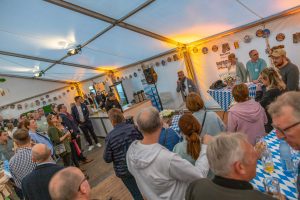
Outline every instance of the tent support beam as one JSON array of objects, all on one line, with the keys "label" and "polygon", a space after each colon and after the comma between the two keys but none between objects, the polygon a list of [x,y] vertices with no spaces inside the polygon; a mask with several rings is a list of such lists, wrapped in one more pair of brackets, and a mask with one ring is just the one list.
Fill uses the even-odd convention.
[{"label": "tent support beam", "polygon": [[231,29],[227,31],[210,36],[187,44],[187,46],[196,46],[201,44],[206,43],[213,40],[222,38],[229,35],[249,29],[256,26],[263,25],[266,23],[276,20],[280,18],[289,16],[300,12],[300,6],[295,6],[297,7],[292,8],[268,17],[264,18],[260,20],[256,21],[240,26],[236,28]]},{"label": "tent support beam", "polygon": [[182,51],[183,55],[185,64],[188,75],[188,77],[192,79],[194,82],[198,90],[200,91],[198,86],[196,77],[192,61],[190,55],[190,54],[186,47],[183,52]]},{"label": "tent support beam", "polygon": [[[155,1],[156,0],[149,0],[130,12],[126,15],[125,16],[118,20],[113,19],[96,12],[89,10],[73,4],[60,0],[45,0],[45,1],[74,11],[83,14],[87,13],[89,15],[87,16],[92,16],[96,15],[100,18],[96,18],[102,20],[106,20],[106,22],[111,23],[111,25],[91,38],[89,40],[82,44],[81,48],[83,48],[114,27],[122,23],[126,25],[122,28],[125,28],[131,30],[127,27],[132,26],[124,23],[121,21],[125,20],[149,5]],[[165,41],[166,42],[176,42],[176,45],[180,45],[177,42],[159,35],[139,28],[138,27],[134,27],[131,31],[136,31],[134,32],[140,31],[140,33],[148,33],[147,37],[148,36]],[[66,58],[70,56],[67,54],[58,60],[54,63],[47,67],[43,72],[44,73],[50,69],[54,66],[59,62],[63,61]]]},{"label": "tent support beam", "polygon": [[147,1],[136,9],[129,13],[119,20],[114,19],[97,12],[87,9],[71,3],[65,1],[59,0],[45,0],[45,1],[56,5],[88,16],[117,26],[136,32],[149,37],[168,43],[178,46],[182,46],[183,44],[171,39],[149,31],[129,24],[124,22],[123,21],[146,7],[155,1],[156,0],[149,0]]},{"label": "tent support beam", "polygon": [[[54,63],[64,65],[80,68],[89,69],[91,70],[102,71],[102,69],[90,66],[73,63],[65,62],[59,62],[55,60],[46,58],[45,58],[33,56],[22,54],[12,52],[2,51],[0,49],[0,55],[2,55],[14,57],[22,58],[26,59],[39,61],[43,62]],[[109,70],[104,69],[103,70],[103,71],[107,71]]]},{"label": "tent support beam", "polygon": [[44,79],[38,79],[33,77],[29,77],[25,76],[17,75],[8,74],[0,73],[0,76],[7,76],[5,77],[19,78],[26,79],[37,80],[51,82],[62,83],[69,84],[74,82],[72,82],[64,81],[52,79],[42,78]]},{"label": "tent support beam", "polygon": [[42,93],[26,98],[25,98],[21,100],[19,100],[15,102],[4,105],[0,105],[2,107],[8,106],[11,105],[20,103],[24,101],[30,100],[30,99],[38,97],[44,95],[60,90],[66,88],[70,86],[64,86],[59,88],[46,92]]},{"label": "tent support beam", "polygon": [[[169,54],[176,53],[177,51],[177,49],[172,49],[170,50],[157,55],[151,57],[128,65],[118,68],[111,70],[114,71],[122,71],[135,66],[143,63],[160,57],[165,56]],[[82,81],[79,82],[81,83],[93,80],[94,79],[105,76],[107,74],[102,74],[100,75],[99,75],[86,79]]]}]

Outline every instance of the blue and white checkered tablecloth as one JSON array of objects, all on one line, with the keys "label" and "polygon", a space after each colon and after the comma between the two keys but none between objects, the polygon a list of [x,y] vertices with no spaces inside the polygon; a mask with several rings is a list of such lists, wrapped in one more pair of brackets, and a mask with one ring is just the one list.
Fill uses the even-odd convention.
[{"label": "blue and white checkered tablecloth", "polygon": [[[262,162],[259,159],[257,166],[256,173],[257,171],[256,176],[251,182],[253,186],[259,190],[264,192],[265,191],[263,183],[264,178],[270,176],[275,177],[279,179],[280,185],[281,193],[285,195],[287,199],[292,200],[296,200],[298,197],[297,191],[296,184],[297,175],[293,175],[288,173],[284,173],[281,163],[280,159],[279,146],[279,141],[276,136],[277,135],[273,132],[269,134],[264,138],[270,151],[271,151],[274,164],[274,171],[271,175],[268,173],[264,171]],[[300,157],[298,154],[297,159],[300,159]]]},{"label": "blue and white checkered tablecloth", "polygon": [[[265,177],[273,176],[279,179],[280,185],[281,193],[285,195],[288,200],[296,200],[298,197],[296,185],[296,181],[297,175],[295,175],[284,173],[282,166],[281,166],[279,150],[279,141],[276,136],[274,132],[273,132],[264,137],[268,147],[272,154],[274,165],[274,171],[271,175],[264,171],[262,162],[259,160],[257,164],[256,172],[256,176],[251,182],[254,187],[260,191],[265,192],[263,181]],[[172,121],[170,128],[172,128],[176,131],[179,132],[178,122],[180,117],[180,115],[174,115]],[[300,156],[298,153],[297,159],[299,159],[300,161]]]},{"label": "blue and white checkered tablecloth", "polygon": [[177,132],[179,133],[180,131],[178,124],[178,123],[180,116],[181,115],[174,115],[172,121],[170,128],[171,128]]},{"label": "blue and white checkered tablecloth", "polygon": [[[228,110],[230,105],[233,101],[233,97],[231,91],[231,89],[225,88],[221,88],[223,89],[216,90],[212,90],[210,89],[207,91],[220,106],[224,111],[226,111]],[[249,96],[253,98],[255,97],[256,93],[256,85],[254,84],[250,84],[248,85],[249,91]]]}]

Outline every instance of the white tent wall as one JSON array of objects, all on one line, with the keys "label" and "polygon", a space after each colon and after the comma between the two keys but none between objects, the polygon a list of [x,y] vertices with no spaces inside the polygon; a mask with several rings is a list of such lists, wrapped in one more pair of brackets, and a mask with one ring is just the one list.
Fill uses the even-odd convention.
[{"label": "white tent wall", "polygon": [[6,94],[8,95],[2,96],[0,98],[0,106],[6,105],[15,102],[43,93],[59,88],[69,85],[66,83],[43,81],[30,79],[18,78],[12,77],[0,76],[6,79],[6,81],[2,83],[0,83],[0,88],[2,88],[9,93]]},{"label": "white tent wall", "polygon": [[[246,65],[246,63],[249,59],[249,51],[253,49],[257,49],[261,58],[263,58],[269,67],[271,65],[270,60],[265,51],[267,47],[266,39],[256,37],[256,31],[263,28],[262,24],[239,32],[203,43],[196,46],[199,50],[197,54],[192,52],[193,46],[188,47],[192,53],[190,53],[194,68],[198,84],[207,107],[212,108],[219,108],[219,106],[207,92],[211,84],[215,81],[219,79],[216,62],[223,60],[220,55],[222,52],[222,44],[227,43],[230,45],[230,53],[235,53],[239,61]],[[265,28],[269,29],[271,32],[269,39],[270,46],[280,45],[284,45],[287,52],[287,55],[293,63],[300,67],[300,58],[299,54],[300,48],[300,44],[294,44],[293,42],[292,35],[297,32],[300,32],[300,13],[286,17],[283,17],[265,24]],[[286,37],[284,41],[280,42],[276,41],[276,35],[279,33],[284,33]],[[249,34],[252,38],[251,43],[244,43],[244,37]],[[212,46],[216,44],[219,48],[217,52],[212,52]],[[201,51],[203,47],[208,47],[208,53],[204,55]],[[234,42],[239,42],[239,48],[235,49]],[[227,54],[222,57],[227,57]]]},{"label": "white tent wall", "polygon": [[[35,110],[41,107],[46,106],[42,104],[41,98],[44,98],[44,101],[47,101],[46,105],[53,103],[57,104],[61,104],[61,103],[66,105],[69,111],[70,111],[70,103],[74,102],[74,98],[77,94],[75,87],[73,87],[67,84],[63,84],[61,87],[57,87],[56,83],[52,83],[52,82],[47,83],[48,87],[47,89],[44,85],[44,91],[39,93],[33,93],[33,88],[37,88],[40,86],[34,81],[36,80],[28,80],[32,82],[26,83],[20,80],[16,83],[21,87],[24,86],[28,86],[22,91],[9,89],[15,93],[13,94],[19,94],[15,92],[23,93],[20,95],[12,95],[22,97],[26,91],[33,97],[26,100],[18,103],[16,104],[14,110],[9,107],[0,111],[0,115],[7,119],[14,118],[18,118],[21,113],[27,112],[31,110]],[[36,100],[40,100],[40,104],[38,107],[36,104]],[[17,107],[18,104],[22,105],[22,109],[19,110]],[[44,93],[43,95],[37,96],[37,94],[41,94]],[[25,108],[25,104],[28,104],[27,108]],[[52,99],[56,96],[57,100]],[[46,98],[46,95],[49,95],[49,98]],[[49,99],[51,99],[51,102],[49,102]],[[57,89],[58,90],[54,91],[53,90]],[[43,81],[38,81],[41,82],[45,82]],[[61,89],[58,88],[63,88]],[[61,98],[58,97],[60,96]],[[32,104],[33,106],[30,105]]]}]

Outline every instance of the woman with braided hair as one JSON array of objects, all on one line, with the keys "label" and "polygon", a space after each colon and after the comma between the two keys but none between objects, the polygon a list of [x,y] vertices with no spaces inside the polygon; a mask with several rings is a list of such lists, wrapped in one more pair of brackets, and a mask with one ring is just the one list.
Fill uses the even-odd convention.
[{"label": "woman with braided hair", "polygon": [[266,111],[267,116],[268,120],[267,124],[265,126],[266,133],[269,133],[273,128],[271,124],[272,124],[272,120],[266,109],[267,109],[267,106],[271,103],[286,90],[286,86],[281,77],[277,69],[273,68],[265,68],[260,74],[259,79],[261,83],[262,81],[263,87],[263,89],[261,93],[257,93],[256,99]]},{"label": "woman with braided hair", "polygon": [[185,114],[180,117],[178,124],[181,131],[184,137],[183,141],[175,145],[173,152],[174,152],[178,154],[184,159],[188,160],[191,164],[195,165],[196,160],[201,157],[204,156],[206,157],[206,152],[207,144],[212,137],[208,135],[203,136],[205,137],[200,138],[199,134],[200,135],[202,127],[196,118],[191,114]]}]

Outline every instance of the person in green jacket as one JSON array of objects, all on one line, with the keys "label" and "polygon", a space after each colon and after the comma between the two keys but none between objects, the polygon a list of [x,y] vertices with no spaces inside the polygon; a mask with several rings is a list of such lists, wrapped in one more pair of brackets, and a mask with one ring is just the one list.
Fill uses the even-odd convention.
[{"label": "person in green jacket", "polygon": [[71,166],[72,163],[71,158],[71,150],[70,143],[71,133],[68,131],[64,133],[58,127],[59,123],[58,118],[56,115],[50,114],[47,116],[48,128],[48,134],[50,138],[54,145],[55,153],[59,155],[62,159],[64,164],[64,166]]}]

